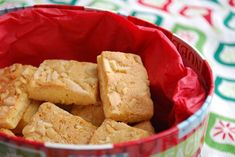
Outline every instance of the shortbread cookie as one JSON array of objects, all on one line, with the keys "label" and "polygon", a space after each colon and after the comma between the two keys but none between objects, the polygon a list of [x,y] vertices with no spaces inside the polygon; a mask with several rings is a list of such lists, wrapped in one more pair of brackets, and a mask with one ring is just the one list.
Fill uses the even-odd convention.
[{"label": "shortbread cookie", "polygon": [[145,122],[141,122],[133,126],[134,127],[141,129],[142,129],[149,132],[150,134],[154,134],[155,132],[154,128],[151,123],[150,121],[143,121]]},{"label": "shortbread cookie", "polygon": [[105,119],[103,109],[103,107],[101,103],[100,103],[96,105],[88,105],[84,106],[80,105],[74,105],[71,111],[72,114],[75,115],[82,117],[83,119],[87,121],[92,123],[92,124],[96,126],[100,126],[104,120]]},{"label": "shortbread cookie", "polygon": [[104,51],[101,55],[97,57],[98,69],[98,74],[100,86],[100,90],[101,98],[103,105],[105,117],[118,121],[129,122],[138,122],[148,120],[152,117],[153,113],[153,103],[150,97],[149,83],[147,74],[146,70],[143,65],[141,59],[138,55],[118,52],[112,52]]},{"label": "shortbread cookie", "polygon": [[84,105],[95,104],[97,100],[98,90],[97,67],[97,65],[93,63],[82,62],[61,60],[45,60],[39,67],[35,73],[29,85],[29,97],[36,100],[47,101],[55,103],[68,104],[73,104]]},{"label": "shortbread cookie", "polygon": [[23,134],[26,139],[30,139],[38,141],[50,142],[54,143],[73,144],[88,144],[96,128],[95,126],[81,118],[73,115],[51,103],[47,102],[42,104],[41,104],[39,108],[37,113],[33,116],[29,124],[25,126],[23,130]]},{"label": "shortbread cookie", "polygon": [[114,143],[118,143],[128,141],[135,140],[146,137],[150,135],[147,131],[129,126],[126,124],[122,122],[117,122],[113,120],[109,119],[105,119],[105,120],[102,124],[95,132],[91,139],[90,144],[99,144]]},{"label": "shortbread cookie", "polygon": [[31,66],[26,65],[24,66],[20,64],[14,64],[9,67],[3,68],[5,69],[0,69],[0,127],[3,128],[9,129],[13,129],[16,127],[22,116],[29,103],[29,100],[26,91],[26,84],[28,84],[28,78],[32,75],[35,68]]},{"label": "shortbread cookie", "polygon": [[10,130],[4,128],[0,128],[0,132],[4,133],[11,136],[15,136],[13,132]]},{"label": "shortbread cookie", "polygon": [[32,117],[37,111],[41,103],[41,102],[33,100],[30,100],[30,103],[26,109],[20,121],[17,126],[13,131],[15,134],[20,134],[22,133],[22,129],[29,123]]}]

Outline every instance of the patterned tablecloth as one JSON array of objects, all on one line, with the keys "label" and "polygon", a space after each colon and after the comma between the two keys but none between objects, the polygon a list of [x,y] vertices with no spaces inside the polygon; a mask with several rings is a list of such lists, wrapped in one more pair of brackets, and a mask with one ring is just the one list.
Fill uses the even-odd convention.
[{"label": "patterned tablecloth", "polygon": [[235,1],[233,0],[114,0],[44,0],[0,0],[0,9],[13,7],[14,6],[26,6],[36,4],[48,3],[53,4],[59,4],[80,5],[111,10],[125,14],[130,14],[149,21],[165,28],[175,33],[196,47],[208,60],[212,66],[215,77],[215,92],[211,107],[211,111],[209,119],[209,123],[205,139],[205,143],[202,150],[201,157],[230,157],[235,156]]}]

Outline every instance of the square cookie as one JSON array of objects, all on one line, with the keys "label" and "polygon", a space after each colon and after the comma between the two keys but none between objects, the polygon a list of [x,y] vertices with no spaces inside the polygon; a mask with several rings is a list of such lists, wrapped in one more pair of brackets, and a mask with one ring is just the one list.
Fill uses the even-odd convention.
[{"label": "square cookie", "polygon": [[0,69],[0,127],[3,128],[10,129],[14,129],[17,125],[21,118],[25,110],[29,104],[29,100],[26,91],[26,84],[28,84],[28,80],[31,75],[32,75],[35,68],[31,66],[24,65],[18,64],[14,64],[10,66],[2,69]]},{"label": "square cookie", "polygon": [[41,104],[39,108],[37,113],[33,116],[29,124],[25,126],[23,130],[23,134],[26,139],[30,139],[38,141],[50,142],[54,143],[73,144],[88,144],[96,128],[95,126],[81,118],[73,115],[51,103],[47,102],[42,104]]},{"label": "square cookie", "polygon": [[147,131],[129,126],[126,124],[122,122],[117,122],[113,120],[109,119],[105,119],[105,120],[102,124],[95,132],[91,139],[90,144],[98,144],[117,143],[124,142],[128,141],[135,140],[146,137],[150,135]]},{"label": "square cookie", "polygon": [[38,69],[35,73],[29,85],[28,89],[29,97],[36,100],[54,102],[52,103],[71,104],[84,105],[95,104],[97,101],[98,91],[97,64],[92,63],[73,61],[72,60],[68,61],[64,60],[46,60],[42,63],[41,63]]},{"label": "square cookie", "polygon": [[133,127],[137,128],[142,129],[149,132],[150,134],[154,134],[155,132],[155,130],[150,121],[143,121],[145,122],[141,122],[133,126]]},{"label": "square cookie", "polygon": [[83,119],[89,122],[98,127],[99,126],[101,125],[105,118],[103,110],[103,105],[100,103],[99,103],[95,105],[85,105],[87,106],[81,105],[74,105],[71,110],[71,113],[74,115],[82,117]]},{"label": "square cookie", "polygon": [[101,55],[97,57],[98,69],[98,73],[100,88],[100,93],[105,115],[105,117],[118,121],[129,122],[138,122],[151,119],[153,115],[153,103],[150,96],[149,83],[147,74],[146,70],[143,65],[141,59],[138,55],[126,53],[104,51]]}]

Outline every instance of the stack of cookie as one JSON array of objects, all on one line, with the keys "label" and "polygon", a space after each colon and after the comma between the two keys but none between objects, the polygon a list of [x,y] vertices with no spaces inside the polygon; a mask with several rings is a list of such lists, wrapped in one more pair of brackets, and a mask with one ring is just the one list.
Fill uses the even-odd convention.
[{"label": "stack of cookie", "polygon": [[150,96],[149,83],[146,70],[143,65],[141,59],[138,55],[125,53],[104,51],[97,58],[97,64],[84,62],[61,60],[45,60],[38,68],[27,65],[15,64],[0,70],[0,132],[4,132],[10,135],[15,135],[22,136],[27,139],[46,142],[70,144],[95,144],[116,143],[139,139],[154,134],[154,129],[150,122],[153,115],[153,103]]}]

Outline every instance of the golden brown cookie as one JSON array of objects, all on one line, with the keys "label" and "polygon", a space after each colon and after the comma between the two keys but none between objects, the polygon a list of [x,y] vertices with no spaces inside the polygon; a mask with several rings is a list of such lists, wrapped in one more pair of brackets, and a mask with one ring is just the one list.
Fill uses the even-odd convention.
[{"label": "golden brown cookie", "polygon": [[28,84],[28,80],[31,75],[32,75],[35,68],[31,66],[18,64],[14,64],[9,67],[3,68],[5,69],[0,69],[0,126],[1,128],[14,129],[17,125],[21,118],[25,110],[29,104],[29,100],[26,91],[26,84]]},{"label": "golden brown cookie", "polygon": [[101,103],[100,103],[96,105],[88,105],[84,106],[80,105],[74,105],[71,110],[71,113],[74,115],[82,117],[83,119],[91,123],[96,126],[100,126],[104,120],[105,119],[103,109],[103,107]]},{"label": "golden brown cookie", "polygon": [[100,93],[105,115],[105,117],[118,121],[129,122],[138,122],[150,119],[153,115],[153,103],[150,97],[149,83],[147,74],[146,70],[143,65],[141,59],[138,55],[126,53],[104,51],[101,55],[97,57],[98,69],[98,74],[100,86]]},{"label": "golden brown cookie", "polygon": [[149,132],[150,134],[154,134],[155,132],[155,130],[150,121],[143,121],[145,122],[141,122],[133,126],[134,127],[141,129],[142,129]]},{"label": "golden brown cookie", "polygon": [[38,69],[35,73],[29,85],[29,97],[36,100],[53,102],[54,103],[69,104],[86,105],[93,104],[97,103],[98,89],[97,69],[97,65],[93,63],[81,62],[75,61],[69,60],[71,61],[61,60],[46,60],[42,63],[41,63]]},{"label": "golden brown cookie", "polygon": [[129,126],[126,124],[122,122],[117,122],[113,120],[109,119],[105,119],[105,120],[102,124],[95,132],[91,139],[90,144],[98,144],[117,143],[124,142],[128,141],[135,140],[146,137],[150,135],[147,131]]},{"label": "golden brown cookie", "polygon": [[33,116],[29,124],[24,127],[23,132],[24,138],[40,141],[56,143],[71,144],[88,144],[96,128],[95,126],[81,118],[82,117],[75,116],[62,109],[51,103],[47,102],[42,104],[41,104],[39,108],[37,113]]}]

